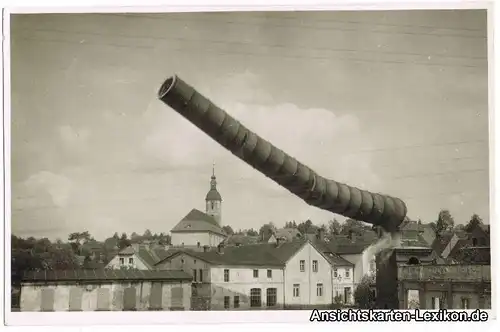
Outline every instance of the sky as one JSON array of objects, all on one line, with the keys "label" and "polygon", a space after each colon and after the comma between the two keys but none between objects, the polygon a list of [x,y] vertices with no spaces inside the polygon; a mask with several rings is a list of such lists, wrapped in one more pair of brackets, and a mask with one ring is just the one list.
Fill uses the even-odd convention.
[{"label": "sky", "polygon": [[213,162],[222,199],[222,223],[236,229],[258,228],[268,221],[282,227],[286,221],[311,219],[315,225],[342,218],[305,203],[231,154],[159,100],[156,93],[165,79],[174,73],[261,136],[326,177],[367,190],[397,196],[407,203],[409,218],[433,222],[441,209],[449,209],[456,223],[466,223],[475,212],[489,224],[487,35],[486,10],[422,11],[189,13],[165,14],[47,14],[11,16],[11,138],[12,232],[16,235],[67,239],[69,232],[86,231],[100,240],[119,232],[168,232],[193,208],[204,210]]}]

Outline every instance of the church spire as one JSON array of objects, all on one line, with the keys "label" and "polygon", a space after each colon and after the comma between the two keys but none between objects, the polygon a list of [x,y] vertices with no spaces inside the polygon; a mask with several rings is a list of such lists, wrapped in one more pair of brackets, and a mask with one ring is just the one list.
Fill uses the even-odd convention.
[{"label": "church spire", "polygon": [[207,194],[205,199],[206,203],[206,213],[214,218],[220,226],[221,218],[221,207],[222,199],[220,194],[217,189],[217,183],[215,173],[215,161],[212,166],[212,174],[210,184],[210,189]]},{"label": "church spire", "polygon": [[211,190],[217,190],[216,186],[217,184],[215,173],[215,162],[213,162],[212,169],[212,174],[210,184],[211,186]]}]

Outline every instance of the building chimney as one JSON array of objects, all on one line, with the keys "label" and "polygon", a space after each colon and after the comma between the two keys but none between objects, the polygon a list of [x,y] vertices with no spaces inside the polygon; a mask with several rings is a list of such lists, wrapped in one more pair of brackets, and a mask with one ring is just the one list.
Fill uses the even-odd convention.
[{"label": "building chimney", "polygon": [[320,241],[324,241],[324,233],[325,233],[323,228],[320,228],[317,230],[316,239]]},{"label": "building chimney", "polygon": [[223,254],[224,250],[224,245],[225,244],[221,243],[217,246],[217,251],[219,254]]},{"label": "building chimney", "polygon": [[209,246],[208,245],[204,245],[203,248],[203,252],[208,252],[209,250]]}]

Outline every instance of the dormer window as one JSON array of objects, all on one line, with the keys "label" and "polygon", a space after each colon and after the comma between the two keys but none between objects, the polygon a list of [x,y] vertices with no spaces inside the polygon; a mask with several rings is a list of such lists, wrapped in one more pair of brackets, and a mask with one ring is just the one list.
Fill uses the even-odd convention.
[{"label": "dormer window", "polygon": [[191,228],[191,225],[187,225],[186,228]]}]

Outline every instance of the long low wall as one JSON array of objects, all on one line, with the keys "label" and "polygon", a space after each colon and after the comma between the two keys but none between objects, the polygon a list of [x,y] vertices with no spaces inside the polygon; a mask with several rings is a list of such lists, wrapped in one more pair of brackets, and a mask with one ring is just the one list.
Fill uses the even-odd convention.
[{"label": "long low wall", "polygon": [[491,282],[491,269],[490,265],[412,265],[408,266],[398,266],[398,280],[426,281],[437,280],[452,280],[456,282]]},{"label": "long low wall", "polygon": [[21,311],[130,311],[153,310],[190,310],[191,283],[179,283],[142,281],[127,283],[123,282],[103,283],[26,283],[22,283],[20,306]]}]

